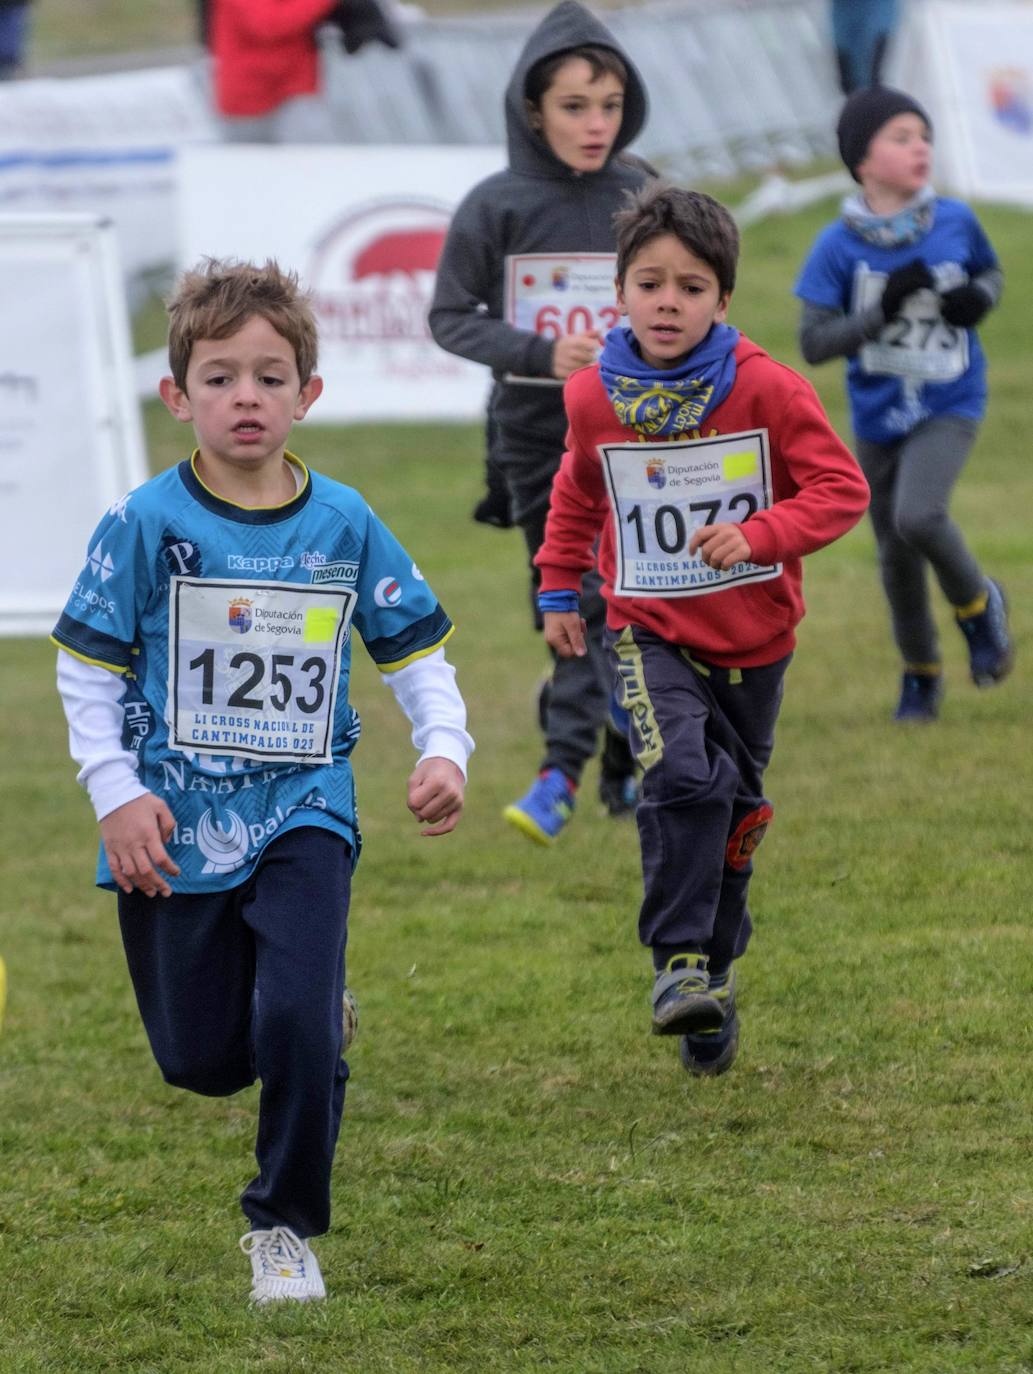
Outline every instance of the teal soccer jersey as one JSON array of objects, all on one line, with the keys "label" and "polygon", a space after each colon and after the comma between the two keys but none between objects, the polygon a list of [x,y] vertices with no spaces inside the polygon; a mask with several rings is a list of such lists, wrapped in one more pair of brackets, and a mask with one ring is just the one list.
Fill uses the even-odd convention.
[{"label": "teal soccer jersey", "polygon": [[[244,882],[270,839],[298,826],[321,826],[344,836],[357,856],[360,843],[350,756],[359,735],[359,718],[348,699],[352,626],[381,670],[394,670],[442,645],[453,627],[411,558],[356,491],[308,470],[291,458],[302,485],[295,498],[279,508],[246,509],[220,499],[203,485],[189,460],[153,479],[113,505],[90,539],[87,559],[52,636],[59,648],[125,676],[123,745],[138,757],[140,782],[168,804],[177,824],[168,849],[182,873],[171,885],[181,893],[211,892]],[[114,887],[102,847],[97,882]]]}]

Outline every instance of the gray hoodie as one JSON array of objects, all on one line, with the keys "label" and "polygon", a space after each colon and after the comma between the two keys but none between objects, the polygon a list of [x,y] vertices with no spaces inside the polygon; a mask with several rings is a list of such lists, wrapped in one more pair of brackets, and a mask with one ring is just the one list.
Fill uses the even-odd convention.
[{"label": "gray hoodie", "polygon": [[[644,164],[617,156],[640,132],[646,120],[647,102],[643,80],[610,31],[576,0],[562,0],[532,32],[511,76],[504,98],[509,167],[478,184],[457,207],[440,260],[429,320],[432,335],[443,349],[489,366],[495,376],[552,377],[553,340],[508,325],[504,319],[505,258],[510,254],[615,252],[612,217],[622,204],[625,191],[640,187],[649,175]],[[617,51],[628,70],[622,125],[608,163],[598,172],[579,173],[560,160],[528,122],[525,100],[526,79],[532,66],[545,58],[589,43]],[[566,425],[561,387],[505,382],[497,387],[492,401],[504,461],[518,461],[522,450],[554,449],[558,463],[563,447]]]}]

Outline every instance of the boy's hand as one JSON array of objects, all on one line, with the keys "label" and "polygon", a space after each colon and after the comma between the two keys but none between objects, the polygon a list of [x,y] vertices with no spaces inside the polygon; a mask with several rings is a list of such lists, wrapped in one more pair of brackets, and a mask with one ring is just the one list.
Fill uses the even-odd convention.
[{"label": "boy's hand", "polygon": [[545,641],[550,648],[563,658],[582,657],[587,653],[585,638],[586,632],[586,623],[578,611],[560,612],[544,611],[543,616]]},{"label": "boy's hand", "polygon": [[564,335],[557,339],[554,346],[552,370],[554,377],[564,381],[573,371],[593,363],[596,359],[602,336],[598,331],[588,331],[583,333]]},{"label": "boy's hand", "polygon": [[178,876],[180,869],[167,853],[164,844],[174,832],[175,821],[166,803],[152,793],[147,793],[109,813],[99,822],[102,841],[113,879],[122,892],[131,893],[136,887],[149,897],[159,894],[166,898],[171,895],[171,888],[158,869],[170,876]]},{"label": "boy's hand", "polygon": [[884,320],[888,322],[897,316],[903,303],[909,296],[922,289],[934,287],[934,280],[930,271],[925,263],[916,258],[891,272],[887,278],[881,299],[881,306]]},{"label": "boy's hand", "polygon": [[461,770],[452,761],[439,757],[432,757],[423,760],[409,777],[407,803],[410,810],[419,821],[426,823],[427,827],[419,832],[424,836],[435,836],[449,833],[455,828],[463,808],[465,783]]},{"label": "boy's hand", "polygon": [[705,564],[716,569],[727,570],[740,561],[752,561],[752,550],[740,523],[718,523],[697,528],[690,539],[688,550],[690,556],[698,553]]}]

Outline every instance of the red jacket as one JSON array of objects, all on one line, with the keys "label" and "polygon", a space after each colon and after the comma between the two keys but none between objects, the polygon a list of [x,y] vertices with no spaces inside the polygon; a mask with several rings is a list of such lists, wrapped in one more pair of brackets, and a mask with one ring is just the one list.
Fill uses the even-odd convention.
[{"label": "red jacket", "polygon": [[318,49],[314,34],[318,24],[335,6],[335,0],[213,0],[210,16],[209,42],[214,61],[215,103],[220,115],[254,117],[269,113],[294,96],[317,93],[319,86]]},{"label": "red jacket", "polygon": [[567,449],[553,485],[544,543],[534,561],[541,571],[541,591],[580,589],[582,573],[594,566],[593,545],[599,537],[598,562],[608,606],[608,623],[613,630],[635,624],[722,667],[746,667],[772,663],[792,650],[796,627],[804,613],[801,558],[845,534],[862,516],[868,504],[868,486],[853,457],[833,429],[810,383],[741,335],[736,351],[737,374],[731,393],[704,421],[705,434],[724,434],[767,428],[770,450],[773,505],[750,516],[743,528],[757,565],[783,564],[782,574],[770,580],[745,583],[709,594],[684,597],[624,597],[613,593],[615,566],[614,520],[605,485],[598,444],[635,442],[640,436],[619,424],[595,365],[571,375],[564,392],[569,423]]}]

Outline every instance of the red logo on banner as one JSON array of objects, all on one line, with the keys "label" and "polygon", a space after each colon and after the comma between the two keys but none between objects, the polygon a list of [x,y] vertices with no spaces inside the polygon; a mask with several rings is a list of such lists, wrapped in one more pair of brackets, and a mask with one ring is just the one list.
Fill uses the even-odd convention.
[{"label": "red logo on banner", "polygon": [[318,243],[306,278],[310,281],[322,336],[327,339],[391,343],[428,339],[426,322],[437,265],[452,212],[438,201],[411,199],[381,201],[356,210],[337,222]]}]

